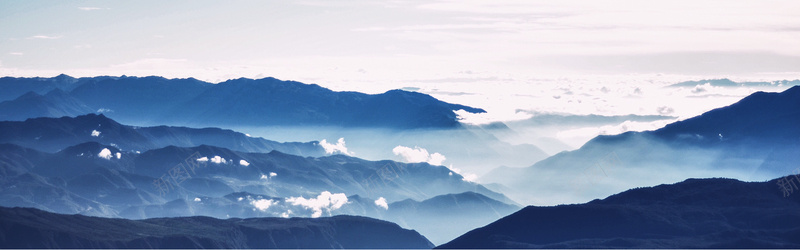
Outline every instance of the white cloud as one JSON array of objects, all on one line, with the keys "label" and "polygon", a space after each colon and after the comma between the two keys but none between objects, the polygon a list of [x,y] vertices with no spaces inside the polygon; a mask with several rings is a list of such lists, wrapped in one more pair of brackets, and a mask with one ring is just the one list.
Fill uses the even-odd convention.
[{"label": "white cloud", "polygon": [[104,8],[94,7],[78,7],[79,10],[86,11],[100,10]]},{"label": "white cloud", "polygon": [[263,173],[260,177],[261,180],[268,180],[278,175],[274,172],[270,172],[268,175],[264,174]]},{"label": "white cloud", "polygon": [[379,197],[378,199],[374,201],[374,202],[376,206],[384,208],[386,210],[388,210],[388,204],[385,198],[383,197]]},{"label": "white cloud", "polygon": [[237,201],[241,201],[245,198],[243,197],[239,197],[238,196]]},{"label": "white cloud", "polygon": [[109,160],[111,159],[112,155],[111,151],[107,148],[103,148],[99,154],[98,153],[98,157],[100,157]]},{"label": "white cloud", "polygon": [[427,162],[432,165],[441,165],[446,159],[446,157],[438,152],[431,154],[424,148],[416,147],[414,149],[400,145],[399,145],[392,150],[394,154],[402,157],[404,161],[411,163]]},{"label": "white cloud", "polygon": [[[197,158],[196,161],[201,162],[206,162],[210,161],[217,164],[227,164],[227,160],[219,156],[215,156],[209,159],[210,158],[203,156],[205,157]],[[240,160],[240,164],[245,165],[241,162]],[[246,164],[246,161],[245,162]],[[249,166],[249,163],[248,164]]]},{"label": "white cloud", "polygon": [[263,212],[264,211],[265,211],[271,206],[277,203],[277,202],[274,201],[269,199],[257,199],[259,200],[254,200],[249,203],[259,210]]},{"label": "white cloud", "polygon": [[329,154],[334,154],[338,152],[339,153],[344,154],[350,156],[354,155],[354,153],[349,151],[348,150],[346,146],[344,138],[339,138],[336,144],[332,144],[327,142],[325,138],[321,141],[320,142],[320,146],[322,146],[328,155]]},{"label": "white cloud", "polygon": [[470,173],[466,173],[464,172],[460,169],[455,167],[454,168],[452,164],[451,165],[446,167],[453,172],[448,173],[451,177],[454,173],[461,175],[463,181],[471,182],[475,182],[476,181],[478,177],[476,174]]},{"label": "white cloud", "polygon": [[442,165],[443,161],[447,160],[445,159],[447,158],[443,155],[439,153],[432,153],[429,158],[428,163],[434,165]]},{"label": "white cloud", "polygon": [[327,211],[330,215],[331,210],[332,211],[340,208],[348,202],[347,196],[343,193],[337,193],[333,194],[328,191],[324,191],[315,198],[311,198],[307,199],[302,197],[291,197],[286,199],[286,202],[296,206],[301,206],[307,209],[311,209],[313,211],[312,218],[316,218],[321,216],[323,211]]},{"label": "white cloud", "polygon": [[94,137],[99,137],[101,133],[100,131],[94,130],[91,132],[91,136]]},{"label": "white cloud", "polygon": [[219,156],[215,156],[209,160],[212,162],[218,164],[227,163],[227,161],[223,158]]},{"label": "white cloud", "polygon": [[248,166],[251,164],[245,160],[244,161],[243,159],[239,161],[239,164],[242,166]]},{"label": "white cloud", "polygon": [[461,176],[463,177],[462,179],[463,181],[472,182],[477,182],[475,181],[479,178],[478,177],[476,174],[472,173],[466,173]]},{"label": "white cloud", "polygon": [[194,199],[195,202],[200,202],[201,200],[201,198],[197,197],[195,198]]},{"label": "white cloud", "polygon": [[293,214],[292,210],[288,210],[285,212],[280,214],[280,217],[283,218],[289,218],[291,214]]},{"label": "white cloud", "polygon": [[122,154],[120,153],[122,152],[117,152],[115,155],[117,159],[121,159]]},{"label": "white cloud", "polygon": [[7,54],[17,56],[21,56],[25,54],[22,52],[10,52]]},{"label": "white cloud", "polygon": [[63,37],[61,36],[54,36],[40,35],[37,35],[29,37],[29,39],[46,39],[50,40],[55,39],[59,39]]},{"label": "white cloud", "polygon": [[[442,166],[444,161],[447,160],[445,156],[439,153],[435,153],[431,154],[424,148],[417,147],[411,148],[400,145],[393,149],[394,154],[402,157],[405,162],[414,163],[422,162],[426,162],[432,165],[437,166]],[[448,174],[452,176],[452,172],[454,172],[462,176],[464,181],[473,182],[479,177],[476,174],[463,172],[461,169],[453,167],[452,163],[451,165],[446,167],[452,171]]]}]

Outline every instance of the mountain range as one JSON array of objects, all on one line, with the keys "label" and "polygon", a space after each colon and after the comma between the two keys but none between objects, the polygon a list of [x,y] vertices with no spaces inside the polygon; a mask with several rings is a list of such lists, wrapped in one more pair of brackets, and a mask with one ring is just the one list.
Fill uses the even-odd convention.
[{"label": "mountain range", "polygon": [[[7,232],[24,232],[31,237],[0,237],[3,246],[42,247],[203,247],[428,248],[458,238],[439,247],[447,248],[722,247],[797,247],[796,234],[797,198],[780,192],[778,183],[793,176],[767,182],[748,183],[730,179],[696,179],[648,188],[630,188],[677,182],[689,178],[724,177],[748,181],[772,179],[796,171],[800,148],[800,85],[779,93],[756,92],[736,103],[655,130],[596,137],[575,151],[562,152],[524,168],[500,167],[482,177],[480,185],[466,176],[488,166],[529,164],[548,155],[530,144],[512,145],[496,137],[514,137],[511,126],[544,127],[560,124],[599,124],[632,119],[650,121],[675,118],[664,116],[574,116],[544,115],[516,123],[467,126],[460,124],[453,110],[480,112],[484,110],[443,102],[423,94],[396,90],[376,95],[348,92],[336,92],[314,85],[274,79],[237,79],[215,84],[192,79],[169,79],[158,77],[106,77],[74,78],[63,75],[52,78],[0,78],[0,86],[10,90],[0,96],[0,117],[0,127],[0,207],[0,215],[0,223]],[[184,126],[262,127],[289,138],[338,138],[343,134],[358,146],[322,142],[279,142],[221,128],[192,128]],[[383,242],[366,240],[359,246],[353,234],[382,239],[396,233],[404,236]],[[114,228],[103,237],[93,236],[93,224]],[[574,205],[520,207],[514,200],[527,204],[567,204],[608,197]],[[131,126],[116,121],[157,125]],[[393,156],[409,163],[388,160]]]},{"label": "mountain range", "polygon": [[726,78],[719,79],[713,79],[693,81],[686,81],[673,84],[667,87],[694,87],[701,86],[707,84],[711,86],[720,87],[755,87],[778,86],[791,86],[800,85],[800,80],[784,80],[768,82],[736,82]]},{"label": "mountain range", "polygon": [[[514,191],[507,193],[513,199],[532,204],[541,204],[546,200],[553,202],[569,203],[581,200],[602,197],[634,187],[673,182],[692,177],[725,177],[746,180],[765,180],[792,173],[800,157],[800,126],[800,86],[796,86],[779,93],[756,92],[734,104],[709,111],[699,116],[669,124],[657,130],[596,137],[576,150],[557,154],[526,168],[498,168],[480,179],[484,183],[499,183]],[[535,189],[560,192],[562,197],[543,197],[526,191]],[[572,196],[570,201],[558,198]],[[548,182],[550,186],[539,184]]]},{"label": "mountain range", "polygon": [[[142,126],[142,130],[152,131],[152,136],[145,135],[159,147],[170,145],[187,146],[206,144],[224,147],[239,151],[270,152],[253,146],[243,138],[238,138],[223,145],[202,142],[189,145],[184,135],[172,135],[159,129],[178,130],[176,126],[226,128],[284,141],[336,141],[340,138],[360,142],[354,147],[362,158],[403,160],[395,157],[392,150],[399,145],[410,147],[418,146],[449,156],[448,164],[454,164],[471,173],[482,174],[492,167],[502,165],[518,167],[527,166],[549,155],[533,144],[521,143],[509,144],[484,131],[467,129],[460,121],[454,110],[482,113],[482,109],[443,102],[425,94],[400,90],[391,90],[381,94],[367,94],[355,92],[337,92],[316,85],[270,78],[256,79],[234,79],[215,84],[192,79],[169,79],[161,77],[115,77],[107,76],[76,78],[64,75],[51,78],[0,78],[0,88],[9,89],[5,97],[0,95],[0,120],[17,121],[40,118],[78,117],[95,112],[124,124]],[[25,143],[20,145],[50,152],[78,143],[71,141],[42,149]],[[281,152],[309,156],[321,156],[319,154],[278,147]],[[154,148],[149,145],[133,145],[139,148]],[[100,141],[106,144],[121,144],[113,141]],[[241,148],[236,142],[245,143]],[[11,98],[9,93],[19,94]],[[120,146],[124,151],[130,147]]]},{"label": "mountain range", "polygon": [[680,183],[633,189],[602,199],[580,204],[545,207],[530,206],[490,224],[474,230],[438,247],[443,249],[488,248],[652,248],[747,248],[752,249],[775,248],[800,248],[800,194],[784,193],[779,182],[791,180],[796,183],[795,175],[763,182],[742,182],[737,180],[720,178],[708,179],[688,179]]},{"label": "mountain range", "polygon": [[248,218],[218,219],[206,217],[184,217],[135,220],[103,218],[78,215],[68,215],[56,214],[30,208],[0,208],[0,246],[7,248],[156,248],[181,248],[185,249],[206,248],[220,249],[225,248],[285,249],[294,248],[336,249],[429,249],[434,246],[423,236],[413,230],[403,229],[396,224],[364,217],[342,215],[325,218]]},{"label": "mountain range", "polygon": [[[470,229],[490,222],[519,209],[515,202],[478,184],[466,181],[463,176],[443,166],[433,166],[427,163],[402,163],[391,161],[369,161],[345,155],[311,156],[326,154],[317,143],[279,143],[227,130],[160,126],[156,127],[138,127],[122,125],[102,115],[89,114],[77,117],[39,118],[18,122],[0,122],[0,207],[30,207],[57,213],[135,219],[202,215],[219,218],[242,217],[314,217],[344,214],[368,216],[395,222],[424,233],[437,243],[442,243]],[[452,208],[460,211],[445,217]],[[441,225],[449,225],[449,230],[441,231]],[[386,205],[377,205],[380,197]],[[237,151],[225,147],[241,149]]]},{"label": "mountain range", "polygon": [[259,152],[266,153],[276,150],[286,153],[304,156],[325,156],[325,150],[315,141],[303,143],[295,142],[281,143],[251,136],[230,130],[215,128],[194,129],[194,128],[166,126],[143,127],[123,125],[107,117],[103,114],[87,114],[75,117],[48,118],[44,117],[28,119],[24,121],[0,121],[0,143],[10,143],[47,152],[55,152],[69,146],[87,142],[97,142],[103,144],[112,145],[126,151],[143,151],[170,146],[190,147],[200,145],[211,145],[246,152]]},{"label": "mountain range", "polygon": [[[460,126],[454,110],[463,110],[474,113],[481,113],[485,110],[456,104],[445,103],[425,94],[396,90],[374,95],[352,92],[337,92],[312,84],[305,84],[293,81],[282,81],[274,78],[252,79],[241,78],[214,84],[193,79],[168,79],[160,77],[108,77],[74,78],[64,75],[51,78],[0,78],[0,87],[7,90],[0,98],[0,118],[22,120],[26,118],[72,116],[86,114],[87,110],[105,113],[116,120],[134,124],[157,124],[226,127],[233,126],[332,126],[398,128],[451,128]],[[37,107],[34,109],[15,109],[19,107]]]}]

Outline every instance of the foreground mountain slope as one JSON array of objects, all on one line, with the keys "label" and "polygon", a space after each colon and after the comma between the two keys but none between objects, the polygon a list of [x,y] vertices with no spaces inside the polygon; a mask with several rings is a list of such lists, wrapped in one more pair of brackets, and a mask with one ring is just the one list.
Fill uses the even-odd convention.
[{"label": "foreground mountain slope", "polygon": [[29,208],[0,208],[0,245],[4,248],[237,248],[312,248],[316,249],[337,248],[353,249],[358,248],[371,248],[416,249],[434,247],[427,239],[415,231],[404,229],[392,223],[364,217],[346,216],[313,219],[303,218],[282,219],[274,218],[232,219],[223,220],[205,217],[187,217],[140,220],[115,219],[70,215],[56,214]]},{"label": "foreground mountain slope", "polygon": [[54,152],[73,145],[86,142],[96,142],[104,144],[114,145],[126,151],[143,151],[160,148],[172,145],[184,147],[190,147],[202,145],[213,145],[248,152],[269,152],[273,150],[278,150],[287,153],[308,156],[324,156],[324,150],[315,142],[301,143],[293,142],[281,143],[260,138],[251,137],[234,131],[215,128],[194,129],[194,128],[164,126],[148,127],[139,127],[124,125],[101,114],[88,114],[76,117],[46,118],[38,118],[21,121],[8,121],[0,122],[0,143],[11,143],[47,152]]},{"label": "foreground mountain slope", "polygon": [[799,248],[800,242],[800,194],[784,193],[777,182],[790,180],[797,183],[796,175],[764,182],[745,182],[729,179],[690,179],[676,184],[634,189],[601,200],[597,200],[584,204],[543,207],[530,206],[484,227],[476,229],[438,248]]}]

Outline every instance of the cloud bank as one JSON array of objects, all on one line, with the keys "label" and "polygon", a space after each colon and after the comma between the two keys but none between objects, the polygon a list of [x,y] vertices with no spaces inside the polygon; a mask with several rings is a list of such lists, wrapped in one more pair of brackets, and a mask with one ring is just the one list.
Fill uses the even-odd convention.
[{"label": "cloud bank", "polygon": [[393,153],[398,156],[402,157],[405,162],[414,163],[424,162],[428,163],[432,165],[440,166],[446,159],[446,157],[438,152],[431,154],[424,148],[417,147],[413,148],[414,149],[400,145],[399,145],[393,149]]},{"label": "cloud bank", "polygon": [[110,160],[112,156],[112,155],[111,151],[107,148],[103,148],[100,152],[99,154],[98,152],[98,157],[108,160]]},{"label": "cloud bank", "polygon": [[337,153],[344,154],[350,156],[354,155],[354,153],[349,151],[346,146],[346,144],[344,138],[339,138],[336,144],[332,144],[327,142],[325,138],[319,143],[323,148],[326,152],[326,154],[333,154]]},{"label": "cloud bank", "polygon": [[227,161],[223,158],[219,156],[215,156],[209,160],[212,162],[218,164],[227,163]]},{"label": "cloud bank", "polygon": [[379,197],[378,199],[374,201],[375,205],[382,208],[386,210],[388,210],[388,205],[387,200],[383,197]]},{"label": "cloud bank", "polygon": [[252,200],[250,203],[252,205],[257,209],[263,212],[264,211],[266,211],[271,206],[277,203],[278,202],[268,199],[260,199],[256,200]]},{"label": "cloud bank", "polygon": [[311,198],[307,199],[302,197],[292,197],[285,199],[286,202],[296,206],[301,206],[306,209],[310,209],[313,211],[312,218],[319,218],[325,210],[329,215],[331,211],[336,210],[340,208],[348,202],[347,196],[343,193],[337,193],[333,194],[328,191],[324,191],[315,198]]}]

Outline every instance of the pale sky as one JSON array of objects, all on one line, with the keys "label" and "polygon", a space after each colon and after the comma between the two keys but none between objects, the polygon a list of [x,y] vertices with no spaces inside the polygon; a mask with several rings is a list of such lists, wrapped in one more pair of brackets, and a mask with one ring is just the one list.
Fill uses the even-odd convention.
[{"label": "pale sky", "polygon": [[240,77],[259,78],[268,76],[323,85],[332,89],[379,93],[394,88],[414,87],[443,100],[481,107],[491,111],[488,120],[524,118],[516,109],[581,114],[656,114],[665,107],[673,108],[673,115],[684,117],[733,102],[756,90],[748,89],[664,90],[663,86],[680,81],[727,77],[736,80],[775,80],[800,78],[800,1],[520,1],[504,0],[482,1],[407,1],[399,0],[349,1],[16,1],[0,0],[0,76],[54,76],[61,73],[77,76],[109,75],[191,77],[214,82]]}]

